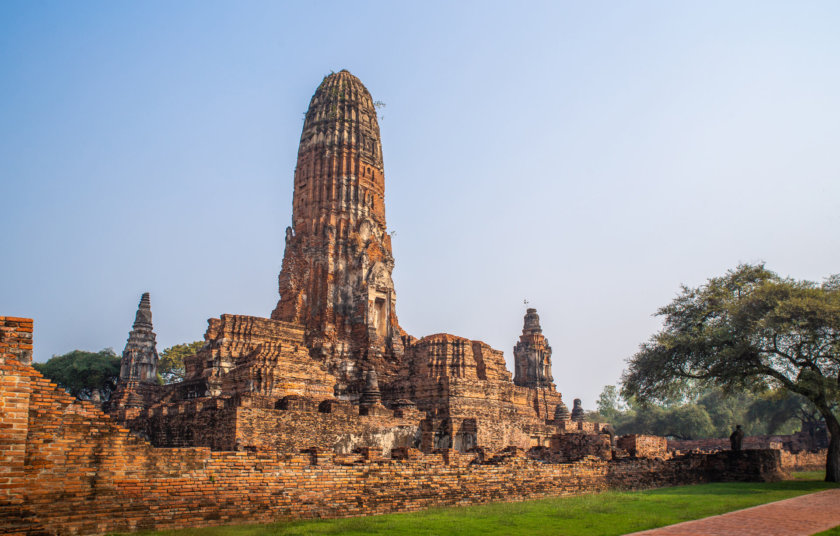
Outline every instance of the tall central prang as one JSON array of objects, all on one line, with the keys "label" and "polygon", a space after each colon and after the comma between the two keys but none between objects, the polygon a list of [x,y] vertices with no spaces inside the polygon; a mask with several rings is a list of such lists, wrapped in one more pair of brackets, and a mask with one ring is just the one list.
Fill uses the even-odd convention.
[{"label": "tall central prang", "polygon": [[286,244],[279,284],[280,299],[271,319],[301,324],[305,329],[307,343],[315,357],[326,358],[331,370],[352,376],[362,360],[381,368],[396,364],[404,351],[395,309],[396,298],[391,274],[394,266],[390,237],[386,230],[384,195],[384,168],[376,108],[370,94],[358,78],[343,70],[326,76],[311,99],[305,118],[294,176],[293,226],[286,229]]},{"label": "tall central prang", "polygon": [[[327,75],[312,96],[305,118],[294,176],[292,225],[286,229],[285,251],[279,279],[280,299],[270,319],[229,313],[209,319],[203,347],[184,359],[184,381],[163,385],[123,377],[107,408],[113,417],[162,446],[208,446],[217,450],[276,450],[326,449],[346,454],[365,448],[384,450],[418,448],[425,452],[446,448],[466,452],[478,446],[498,450],[509,446],[559,448],[566,434],[590,434],[584,442],[572,437],[573,456],[580,456],[583,442],[599,452],[604,450],[597,423],[569,423],[568,411],[551,378],[551,352],[535,309],[527,310],[522,335],[514,350],[516,378],[507,370],[503,353],[480,341],[441,332],[415,339],[399,326],[396,313],[391,240],[386,228],[384,167],[376,107],[366,87],[347,71]],[[154,378],[156,359],[145,375]],[[140,308],[148,312],[145,296]]]}]

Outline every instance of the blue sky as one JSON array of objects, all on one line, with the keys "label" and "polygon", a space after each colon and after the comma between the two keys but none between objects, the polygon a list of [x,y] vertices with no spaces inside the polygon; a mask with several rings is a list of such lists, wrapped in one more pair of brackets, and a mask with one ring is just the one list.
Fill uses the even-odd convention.
[{"label": "blue sky", "polygon": [[290,222],[293,171],[304,110],[324,74],[346,68],[361,78],[376,99],[386,103],[381,120],[386,176],[386,210],[396,258],[397,313],[404,328],[415,337],[443,331],[486,341],[511,358],[527,299],[537,308],[554,351],[554,376],[560,392],[591,407],[604,384],[616,383],[625,361],[660,325],[652,314],[676,295],[681,284],[696,285],[741,263],[762,261],[782,275],[817,280],[840,270],[840,5],[836,2],[183,2],[6,2],[0,4],[0,208],[3,260],[0,272],[0,313],[35,318],[36,361],[75,349],[123,348],[141,292],[150,291],[159,348],[202,338],[207,318],[229,313],[268,316],[276,301],[284,229]]}]

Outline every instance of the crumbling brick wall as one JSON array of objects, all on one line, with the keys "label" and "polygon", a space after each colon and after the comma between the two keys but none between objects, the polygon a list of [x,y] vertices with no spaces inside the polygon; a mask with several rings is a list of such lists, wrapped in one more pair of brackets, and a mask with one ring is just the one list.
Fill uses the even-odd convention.
[{"label": "crumbling brick wall", "polygon": [[[742,444],[743,449],[764,449],[773,448],[794,451],[812,450],[816,446],[813,439],[807,433],[800,432],[790,435],[761,435],[744,437]],[[693,440],[668,440],[668,449],[684,451],[697,450],[709,452],[720,450],[729,450],[731,446],[729,438],[706,438]]]},{"label": "crumbling brick wall", "polygon": [[820,449],[822,450],[792,452],[785,450],[780,450],[782,468],[786,471],[824,471],[826,468],[828,449]]},{"label": "crumbling brick wall", "polygon": [[6,357],[14,358],[22,364],[27,365],[31,364],[32,360],[33,340],[33,320],[25,318],[6,316],[0,316],[0,363],[4,362]]},{"label": "crumbling brick wall", "polygon": [[642,489],[691,483],[745,481],[777,481],[788,477],[781,466],[780,450],[746,450],[738,452],[692,453],[668,459],[656,458],[628,458],[618,459],[608,464],[607,480],[609,488],[626,489]]},{"label": "crumbling brick wall", "polygon": [[629,459],[618,463],[589,458],[573,463],[547,463],[529,458],[521,449],[509,449],[503,455],[490,456],[446,450],[424,456],[412,448],[398,448],[399,455],[389,459],[370,447],[352,455],[308,449],[304,452],[216,452],[204,447],[158,449],[128,432],[88,402],[76,400],[6,351],[0,364],[0,403],[0,455],[4,472],[0,480],[0,534],[90,534],[301,518],[350,516],[414,510],[436,506],[505,500],[509,501],[604,490],[610,487],[635,488],[702,482],[721,478],[746,479],[770,478],[779,461],[763,451],[738,452],[740,463],[699,454],[667,460]]},{"label": "crumbling brick wall", "polygon": [[4,316],[0,316],[0,527],[7,523],[14,532],[20,524],[15,522],[20,516],[11,514],[20,508],[23,502],[19,489],[26,476],[26,451],[29,417],[29,396],[31,388],[29,375],[16,373],[21,367],[21,363],[31,363],[33,323],[31,319]]},{"label": "crumbling brick wall", "polygon": [[552,436],[549,448],[553,452],[559,455],[561,461],[574,461],[582,459],[587,456],[591,456],[606,460],[611,459],[611,448],[609,436],[605,434],[583,433],[566,433]]},{"label": "crumbling brick wall", "polygon": [[616,442],[616,448],[626,451],[630,456],[644,458],[667,457],[667,439],[662,437],[636,434],[630,434],[618,438]]},{"label": "crumbling brick wall", "polygon": [[281,410],[254,408],[238,408],[236,437],[237,445],[285,451],[292,451],[308,447],[317,447],[344,453],[352,452],[356,447],[375,446],[388,452],[394,448],[419,446],[419,433],[417,422],[390,416],[369,416],[341,413],[324,413],[317,411]]}]

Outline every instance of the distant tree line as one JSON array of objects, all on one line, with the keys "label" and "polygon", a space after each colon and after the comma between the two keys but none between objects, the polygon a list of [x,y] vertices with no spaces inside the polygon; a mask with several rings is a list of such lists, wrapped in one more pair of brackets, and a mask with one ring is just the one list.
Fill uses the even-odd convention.
[{"label": "distant tree line", "polygon": [[587,420],[611,423],[618,434],[649,434],[682,439],[695,439],[728,437],[737,423],[741,424],[748,435],[792,434],[820,420],[820,416],[813,404],[803,397],[782,389],[768,390],[758,393],[747,391],[728,393],[714,386],[698,387],[678,398],[659,403],[643,403],[631,396],[624,398],[615,386],[609,384],[603,390],[597,403],[597,410],[587,413]]}]

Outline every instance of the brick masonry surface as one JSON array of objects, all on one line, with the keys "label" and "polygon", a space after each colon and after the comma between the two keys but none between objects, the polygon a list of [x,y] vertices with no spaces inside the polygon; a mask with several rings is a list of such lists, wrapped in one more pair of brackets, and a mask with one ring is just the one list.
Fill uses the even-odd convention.
[{"label": "brick masonry surface", "polygon": [[[776,448],[792,451],[800,451],[811,450],[815,446],[827,448],[827,438],[812,438],[805,431],[790,435],[770,435],[746,436],[743,440],[743,448],[761,449]],[[730,442],[728,438],[706,438],[691,440],[668,440],[668,449],[684,451],[692,450],[713,451],[730,449]]]},{"label": "brick masonry surface", "polygon": [[[399,448],[390,453],[371,447],[348,455],[313,448],[296,451],[217,452],[205,447],[156,448],[117,424],[90,402],[75,400],[5,349],[0,361],[0,401],[3,410],[0,425],[0,534],[99,534],[108,532],[213,525],[237,522],[266,522],[281,519],[349,516],[413,510],[434,506],[520,500],[616,488],[631,489],[719,480],[771,480],[783,477],[779,451],[757,450],[739,453],[693,454],[670,458],[625,458],[609,461],[588,457],[573,463],[548,463],[530,458],[523,449],[513,448],[494,453],[445,450],[425,455],[413,448]],[[17,319],[14,328],[31,335],[31,323]]]}]

